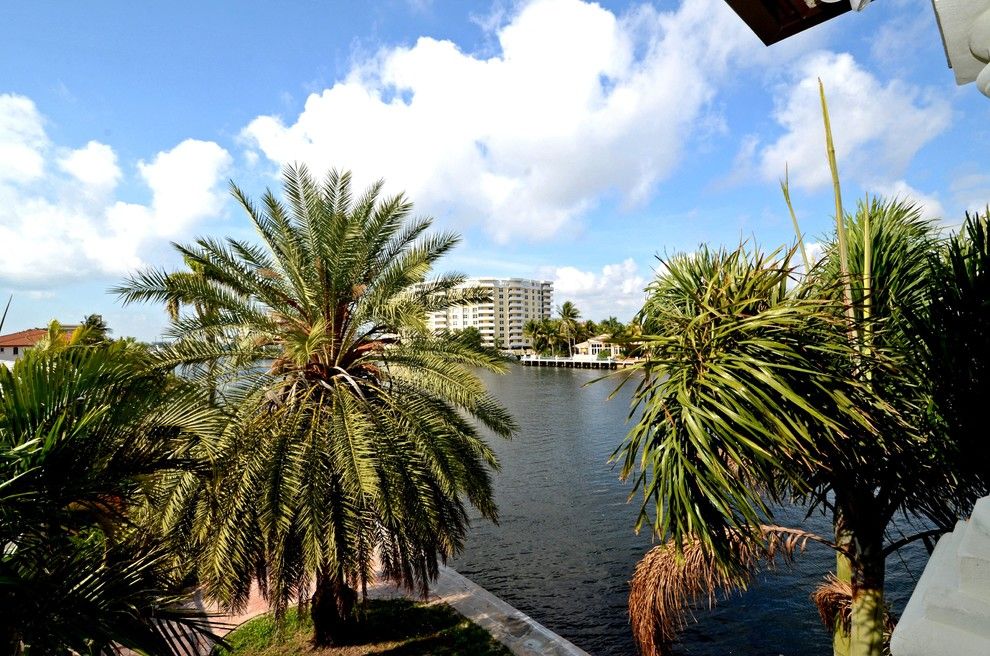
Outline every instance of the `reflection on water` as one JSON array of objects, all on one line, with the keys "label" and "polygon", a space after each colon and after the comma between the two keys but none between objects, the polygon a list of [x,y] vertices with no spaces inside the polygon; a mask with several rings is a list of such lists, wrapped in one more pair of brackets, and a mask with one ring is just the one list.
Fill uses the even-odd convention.
[{"label": "reflection on water", "polygon": [[[625,435],[631,386],[607,402],[614,385],[607,381],[584,387],[603,371],[514,367],[507,376],[484,375],[487,386],[515,415],[521,429],[513,441],[490,440],[503,465],[495,483],[501,518],[499,526],[476,520],[464,552],[451,564],[463,574],[594,655],[634,655],[625,606],[629,580],[636,562],[651,545],[650,535],[633,533],[639,500],[627,504],[628,486],[618,481],[617,471],[606,460]],[[698,610],[698,623],[686,630],[678,653],[702,656],[737,654],[805,655],[831,653],[830,642],[808,597],[817,583],[834,562],[833,553],[818,545],[810,545],[795,567],[763,576],[744,594],[733,597],[713,611]],[[901,609],[926,558],[922,546],[903,553],[907,568],[898,561],[888,569],[893,609]],[[805,519],[801,509],[787,508],[777,515],[778,524],[803,526],[828,535],[828,521],[818,516]]]}]

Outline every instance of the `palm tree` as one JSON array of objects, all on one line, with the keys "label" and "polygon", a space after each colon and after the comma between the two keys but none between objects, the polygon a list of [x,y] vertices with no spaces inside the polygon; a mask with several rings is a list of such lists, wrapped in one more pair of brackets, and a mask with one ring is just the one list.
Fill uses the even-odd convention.
[{"label": "palm tree", "polygon": [[193,469],[199,442],[217,427],[212,413],[195,390],[169,376],[149,369],[147,356],[121,342],[96,348],[78,344],[31,350],[10,369],[0,367],[0,542],[5,545],[0,561],[0,641],[7,653],[110,654],[124,647],[150,654],[180,654],[186,641],[214,638],[203,615],[182,607],[189,594],[172,570],[169,555],[158,539],[139,528],[140,507],[148,503],[155,481]]},{"label": "palm tree", "polygon": [[941,434],[954,451],[952,470],[958,473],[960,488],[954,496],[960,503],[957,513],[965,514],[977,499],[990,493],[990,476],[985,465],[989,457],[986,441],[979,438],[985,421],[984,407],[990,395],[990,261],[990,207],[984,215],[967,214],[960,232],[947,240],[945,247],[932,258],[930,284],[923,292],[922,308],[912,313],[910,331],[918,337],[910,351],[914,356],[932,403],[929,421],[935,431]]},{"label": "palm tree", "polygon": [[543,318],[541,319],[530,319],[524,324],[523,333],[531,342],[534,351],[541,354],[559,354],[562,350],[562,340],[559,320]]},{"label": "palm tree", "polygon": [[108,345],[112,342],[108,337],[108,330],[105,323],[93,322],[91,318],[96,317],[102,322],[102,318],[97,315],[90,315],[86,320],[71,331],[67,331],[57,320],[52,320],[47,327],[47,334],[36,343],[32,350],[46,350],[52,352],[57,352],[72,347],[92,346],[96,347]]},{"label": "palm tree", "polygon": [[[845,221],[846,263],[836,240],[827,250],[826,259],[798,286],[791,282],[794,272],[787,264],[791,255],[700,250],[694,257],[674,256],[654,283],[639,319],[651,332],[638,339],[649,359],[642,368],[646,376],[633,398],[643,416],[616,455],[646,496],[639,521],[670,540],[647,555],[635,574],[630,602],[637,638],[648,654],[664,648],[684,623],[683,607],[690,599],[745,585],[761,562],[810,538],[829,545],[839,553],[839,579],[830,579],[815,597],[830,627],[839,625],[837,650],[855,654],[879,654],[887,621],[883,599],[885,558],[911,541],[950,529],[977,493],[959,484],[959,438],[925,429],[926,377],[916,363],[912,317],[924,316],[930,300],[930,256],[940,248],[933,228],[910,203],[872,200]],[[832,514],[835,537],[814,536],[799,529],[773,526],[772,503],[795,501]],[[922,519],[937,527],[897,541],[886,534],[894,514]],[[985,470],[968,477],[978,491],[987,489]],[[969,459],[981,453],[969,444]]]},{"label": "palm tree", "polygon": [[[987,472],[973,472],[968,486],[953,473],[961,452],[986,455],[970,441],[958,444],[946,430],[932,430],[923,411],[934,395],[921,362],[933,365],[938,359],[914,353],[920,324],[938,325],[927,312],[934,281],[931,255],[940,249],[935,230],[909,202],[867,200],[852,217],[844,214],[825,97],[821,91],[827,150],[835,187],[836,235],[822,264],[814,268],[803,253],[806,277],[801,281],[789,264],[794,253],[764,255],[740,249],[674,257],[650,288],[650,297],[637,319],[644,333],[637,341],[648,359],[634,401],[642,416],[616,454],[645,496],[640,519],[668,542],[647,554],[634,575],[630,604],[636,638],[647,654],[662,651],[685,621],[684,606],[700,596],[714,602],[717,592],[745,586],[759,564],[814,538],[837,551],[837,572],[814,595],[824,621],[834,633],[836,654],[880,656],[886,623],[883,594],[885,558],[906,544],[950,529],[975,489],[987,489]],[[835,540],[772,524],[772,504],[788,499],[832,514]],[[924,519],[938,528],[890,541],[886,531],[894,514]],[[979,304],[978,292],[967,294],[969,303]],[[781,186],[790,207],[786,180]],[[980,246],[960,250],[978,254]],[[974,276],[957,276],[964,284]]]},{"label": "palm tree", "polygon": [[528,319],[523,327],[523,335],[529,340],[534,351],[538,353],[543,353],[552,349],[552,331],[548,325],[548,320],[544,319]]},{"label": "palm tree", "polygon": [[201,485],[190,477],[174,481],[161,520],[165,529],[192,548],[198,577],[211,595],[232,608],[243,604],[256,580],[279,617],[292,599],[310,599],[315,645],[327,645],[339,638],[353,617],[357,589],[365,589],[377,557],[385,577],[425,591],[442,561],[461,549],[468,524],[465,501],[490,520],[498,518],[489,479],[498,462],[468,416],[504,437],[512,434],[513,421],[473,373],[473,368],[505,371],[498,355],[446,336],[432,335],[426,326],[426,313],[477,300],[477,292],[455,290],[465,277],[452,274],[426,279],[432,265],[459,241],[453,233],[428,234],[430,219],[410,219],[411,205],[402,195],[382,198],[380,181],[358,198],[351,198],[350,174],[331,171],[320,184],[302,167],[286,168],[283,179],[284,203],[267,191],[258,206],[233,184],[232,191],[258,232],[261,244],[204,239],[177,249],[200,273],[194,276],[146,270],[117,289],[124,301],[199,303],[210,311],[177,318],[170,330],[177,340],[160,354],[164,364],[215,363],[231,423],[215,445],[213,479]]},{"label": "palm tree", "polygon": [[103,343],[109,341],[112,331],[108,326],[102,315],[98,314],[90,314],[85,317],[79,327],[88,331],[87,340],[94,344]]},{"label": "palm tree", "polygon": [[[744,586],[761,561],[811,538],[831,546],[850,560],[851,577],[852,654],[875,654],[882,644],[884,559],[894,545],[884,543],[885,530],[895,512],[935,518],[932,489],[945,491],[948,483],[932,455],[941,445],[912,428],[914,377],[899,355],[879,346],[896,342],[896,304],[918,270],[920,251],[905,261],[878,261],[873,284],[892,293],[875,295],[871,322],[875,347],[867,356],[849,342],[840,294],[809,293],[839,288],[822,281],[788,290],[794,271],[786,264],[792,253],[751,253],[742,247],[732,252],[702,249],[692,257],[678,256],[665,262],[666,269],[649,288],[650,295],[639,318],[653,333],[639,337],[648,356],[634,402],[643,415],[615,455],[645,496],[639,520],[668,541],[645,556],[634,577],[630,605],[638,641],[646,654],[661,652],[684,623],[684,604],[697,596],[713,599],[714,592]],[[871,217],[877,243],[889,243],[894,251],[924,225],[912,209],[893,203],[864,206],[851,223],[852,243]],[[833,513],[835,539],[774,525],[772,504],[794,500]],[[832,255],[820,273],[827,279]]]},{"label": "palm tree", "polygon": [[568,355],[572,355],[573,346],[580,329],[579,320],[581,316],[580,312],[574,304],[570,301],[565,301],[558,309],[560,337],[568,344]]},{"label": "palm tree", "polygon": [[625,330],[626,326],[614,316],[610,316],[598,324],[598,328],[607,334],[613,337],[620,337]]}]

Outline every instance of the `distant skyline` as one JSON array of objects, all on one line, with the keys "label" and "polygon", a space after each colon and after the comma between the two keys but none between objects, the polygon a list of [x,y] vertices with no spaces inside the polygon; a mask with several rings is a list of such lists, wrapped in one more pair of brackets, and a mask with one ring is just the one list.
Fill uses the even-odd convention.
[{"label": "distant skyline", "polygon": [[553,280],[555,304],[571,299],[587,318],[632,317],[660,254],[694,250],[699,243],[732,244],[746,238],[771,248],[794,239],[779,185],[786,163],[801,224],[812,243],[829,230],[831,203],[815,81],[821,76],[829,95],[845,197],[850,207],[868,192],[913,197],[950,225],[990,202],[990,102],[972,87],[955,87],[929,2],[885,0],[766,49],[722,0],[587,3],[576,0],[476,3],[435,0],[385,0],[377,3],[251,2],[232,5],[38,2],[9,5],[0,38],[0,293],[15,295],[4,333],[101,313],[117,335],[157,340],[167,320],[163,309],[150,306],[123,307],[105,291],[140,266],[179,267],[169,242],[227,234],[250,238],[249,224],[227,196],[230,178],[254,197],[279,186],[278,171],[286,163],[305,162],[318,174],[330,166],[353,170],[358,187],[383,177],[389,191],[405,190],[419,213],[435,216],[435,228],[458,230],[464,241],[440,267],[473,275]]}]

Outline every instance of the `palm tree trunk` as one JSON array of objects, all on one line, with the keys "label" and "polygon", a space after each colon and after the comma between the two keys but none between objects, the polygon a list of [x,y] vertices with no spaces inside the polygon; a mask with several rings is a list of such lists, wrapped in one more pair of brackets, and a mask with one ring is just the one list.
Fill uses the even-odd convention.
[{"label": "palm tree trunk", "polygon": [[342,569],[336,567],[332,572],[322,569],[317,573],[315,590],[311,603],[311,614],[314,626],[313,646],[318,648],[329,647],[344,638],[354,615],[354,608],[357,598],[357,593],[348,586]]},{"label": "palm tree trunk", "polygon": [[[841,614],[837,614],[833,627],[833,656],[850,656],[850,636],[848,628]],[[852,569],[851,562],[848,556],[841,552],[836,552],[836,577],[839,581],[851,583],[852,577]],[[847,532],[842,535],[837,532],[836,541],[839,546],[843,546],[851,541],[851,537]]]},{"label": "palm tree trunk", "polygon": [[882,656],[884,645],[884,590],[885,562],[882,550],[882,534],[874,535],[872,530],[869,535],[856,535],[857,551],[852,570],[852,598],[850,648],[850,656]]}]

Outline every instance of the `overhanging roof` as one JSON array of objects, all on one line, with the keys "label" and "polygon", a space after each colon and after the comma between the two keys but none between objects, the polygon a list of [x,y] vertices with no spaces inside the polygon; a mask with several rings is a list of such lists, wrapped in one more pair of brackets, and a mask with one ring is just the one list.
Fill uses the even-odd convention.
[{"label": "overhanging roof", "polygon": [[837,2],[824,2],[820,0],[726,0],[727,3],[767,46],[829,20],[850,10],[852,4],[847,0],[841,0]]}]

